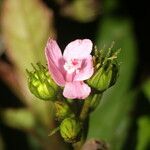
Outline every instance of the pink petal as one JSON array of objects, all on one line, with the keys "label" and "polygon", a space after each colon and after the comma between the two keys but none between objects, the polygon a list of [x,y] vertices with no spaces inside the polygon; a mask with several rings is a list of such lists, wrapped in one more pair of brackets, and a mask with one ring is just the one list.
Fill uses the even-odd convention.
[{"label": "pink petal", "polygon": [[71,99],[84,99],[89,96],[90,92],[91,92],[91,88],[86,84],[83,82],[70,82],[66,83],[63,93],[64,97]]},{"label": "pink petal", "polygon": [[86,59],[82,61],[84,61],[80,70],[75,76],[73,80],[74,81],[81,81],[89,79],[93,74],[94,73],[94,69],[93,65],[92,56],[91,55]]},{"label": "pink petal", "polygon": [[76,58],[80,59],[85,58],[91,53],[93,44],[92,44],[91,40],[87,39],[81,40],[77,39],[79,40],[76,40],[72,42],[67,45],[64,51],[64,54],[63,55],[66,60],[68,60]]},{"label": "pink petal", "polygon": [[49,39],[46,46],[45,50],[46,52],[46,56],[47,54],[50,59],[51,57],[51,59],[55,65],[59,68],[60,66],[60,62],[62,59],[62,53],[56,41],[49,38]]},{"label": "pink petal", "polygon": [[74,74],[72,73],[73,74],[68,74],[66,71],[65,77],[65,81],[70,82],[74,81],[73,80],[73,78]]},{"label": "pink petal", "polygon": [[60,62],[62,59],[62,55],[60,50],[57,44],[54,40],[49,40],[45,49],[45,53],[48,65],[48,68],[51,75],[53,79],[58,85],[63,86],[64,86],[65,82],[65,80],[63,74],[61,70],[61,67],[59,67]]},{"label": "pink petal", "polygon": [[60,86],[64,86],[65,85],[65,81],[63,75],[62,74],[57,67],[52,61],[51,59],[47,58],[49,73],[50,71],[51,76],[56,83]]}]

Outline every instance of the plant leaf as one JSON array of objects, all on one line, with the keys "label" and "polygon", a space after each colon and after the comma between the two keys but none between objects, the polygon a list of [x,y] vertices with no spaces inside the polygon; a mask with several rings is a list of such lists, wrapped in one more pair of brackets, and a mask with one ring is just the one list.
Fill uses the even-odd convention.
[{"label": "plant leaf", "polygon": [[137,145],[136,150],[144,150],[148,149],[148,148],[150,145],[150,117],[146,116],[142,116],[138,121],[138,141]]},{"label": "plant leaf", "polygon": [[44,47],[46,42],[48,38],[48,36],[53,37],[54,35],[54,29],[52,25],[53,17],[52,11],[48,10],[40,1],[36,0],[5,0],[3,4],[2,15],[2,32],[4,37],[4,41],[7,49],[7,53],[8,55],[13,61],[18,68],[23,72],[25,72],[25,68],[31,68],[31,63],[35,63],[39,61],[41,61],[41,63],[45,62],[44,51]]},{"label": "plant leaf", "polygon": [[102,48],[105,44],[106,46],[110,46],[111,42],[115,40],[115,45],[116,49],[121,48],[122,50],[119,56],[119,62],[122,62],[120,66],[120,74],[118,79],[116,85],[105,92],[101,103],[99,108],[91,115],[89,135],[88,134],[89,138],[93,137],[105,140],[110,143],[110,146],[112,150],[120,150],[122,146],[124,140],[126,136],[127,130],[130,120],[129,112],[130,112],[132,108],[134,103],[135,93],[132,91],[130,89],[132,83],[134,72],[134,71],[136,64],[136,46],[133,35],[130,21],[126,19],[122,20],[113,18],[106,17],[101,23],[101,27],[99,33],[98,32],[97,42],[98,48]]},{"label": "plant leaf", "polygon": [[5,123],[7,125],[14,128],[26,130],[29,130],[35,127],[35,119],[32,113],[26,109],[7,109],[5,110],[4,110],[0,113],[2,113],[1,115],[2,119]]}]

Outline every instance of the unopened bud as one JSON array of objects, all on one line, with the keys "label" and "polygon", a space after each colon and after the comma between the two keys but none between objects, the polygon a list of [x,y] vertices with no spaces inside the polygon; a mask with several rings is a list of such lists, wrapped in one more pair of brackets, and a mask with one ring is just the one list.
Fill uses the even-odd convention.
[{"label": "unopened bud", "polygon": [[94,74],[87,82],[91,87],[97,91],[103,92],[104,91],[113,85],[114,85],[118,76],[118,70],[117,59],[119,52],[120,54],[121,49],[115,50],[113,50],[114,44],[114,42],[112,42],[111,46],[107,49],[104,48],[100,50],[96,49],[98,48],[96,46],[94,50],[94,54],[93,58],[95,70]]},{"label": "unopened bud", "polygon": [[64,119],[60,125],[60,133],[62,137],[63,137],[66,142],[70,143],[74,143],[78,141],[80,137],[81,133],[80,135],[81,127],[81,125],[79,121],[74,118],[67,118],[65,119]]},{"label": "unopened bud", "polygon": [[94,88],[94,89],[102,92],[104,91],[113,85],[115,85],[113,84],[117,81],[116,80],[118,73],[118,71],[116,65],[113,64],[110,68],[106,69],[105,69],[102,67],[99,68],[91,78],[87,81],[90,86]]},{"label": "unopened bud", "polygon": [[31,92],[33,94],[40,99],[45,100],[52,100],[56,99],[56,98],[58,91],[58,86],[56,84],[52,79],[49,74],[47,69],[39,63],[37,64],[38,68],[36,68],[36,67],[32,65],[34,69],[35,70],[31,72],[27,70],[28,76],[28,85]]},{"label": "unopened bud", "polygon": [[68,117],[73,115],[73,114],[70,108],[67,103],[61,101],[57,101],[54,103],[55,107],[55,115],[58,121],[59,120],[60,121]]}]

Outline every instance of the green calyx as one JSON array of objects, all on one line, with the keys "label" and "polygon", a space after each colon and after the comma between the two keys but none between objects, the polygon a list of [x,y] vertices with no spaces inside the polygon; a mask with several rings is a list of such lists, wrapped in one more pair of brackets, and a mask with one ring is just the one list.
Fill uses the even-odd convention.
[{"label": "green calyx", "polygon": [[114,42],[110,48],[109,48],[107,52],[105,51],[107,50],[101,50],[99,51],[96,47],[95,49],[93,58],[94,58],[95,71],[93,76],[88,80],[87,81],[87,82],[91,87],[97,91],[103,92],[104,91],[113,85],[114,85],[118,76],[118,66],[116,61],[118,53],[120,52],[120,49],[114,52],[112,52],[112,49]]},{"label": "green calyx", "polygon": [[39,63],[37,63],[37,68],[32,64],[34,71],[28,71],[27,69],[28,79],[28,86],[32,94],[33,94],[38,98],[44,100],[52,100],[56,99],[56,98],[58,91],[58,87],[55,82],[54,82],[50,76],[48,71],[44,66]]},{"label": "green calyx", "polygon": [[74,143],[78,141],[80,137],[81,125],[81,123],[77,120],[74,118],[67,118],[63,120],[60,125],[60,133],[64,140],[69,143]]},{"label": "green calyx", "polygon": [[73,114],[70,108],[67,103],[61,101],[57,101],[54,103],[55,107],[55,115],[57,120],[60,121],[66,118],[66,117],[73,116]]},{"label": "green calyx", "polygon": [[108,70],[105,70],[103,67],[98,69],[92,77],[93,78],[91,78],[87,81],[89,85],[98,91],[104,92],[102,91],[104,91],[110,87],[115,83],[117,76],[118,72],[115,71],[118,71],[113,69],[117,67],[115,65],[113,66]]}]

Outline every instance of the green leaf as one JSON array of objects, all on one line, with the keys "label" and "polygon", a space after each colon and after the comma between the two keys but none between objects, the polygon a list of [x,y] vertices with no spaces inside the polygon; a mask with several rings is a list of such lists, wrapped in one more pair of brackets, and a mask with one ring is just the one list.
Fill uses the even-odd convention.
[{"label": "green leaf", "polygon": [[45,44],[48,38],[49,37],[53,37],[54,35],[54,29],[52,25],[53,18],[52,13],[50,10],[39,1],[37,0],[5,0],[3,4],[2,15],[2,31],[4,36],[5,44],[7,48],[7,53],[12,60],[13,60],[15,64],[20,70],[20,71],[25,72],[26,67],[27,69],[31,68],[31,63],[35,63],[39,61],[43,63],[44,61],[45,63],[44,50]]},{"label": "green leaf", "polygon": [[120,66],[119,77],[116,84],[111,88],[104,93],[104,98],[103,96],[102,101],[99,108],[91,115],[89,135],[88,136],[89,138],[93,137],[105,140],[110,143],[111,150],[120,150],[125,139],[127,131],[128,126],[130,122],[130,118],[129,113],[131,110],[134,104],[135,92],[131,91],[131,86],[134,75],[135,68],[136,64],[136,46],[131,26],[131,22],[127,19],[123,19],[111,18],[107,17],[103,19],[101,23],[101,27],[98,33],[97,42],[98,49],[99,48],[103,48],[104,44],[105,45],[109,47],[113,40],[114,42],[115,40],[115,49],[121,48],[122,50],[120,54],[119,53],[119,57],[118,61],[121,62]]},{"label": "green leaf", "polygon": [[138,140],[137,138],[138,142],[137,145],[136,150],[147,150],[148,148],[149,145],[150,147],[150,117],[146,116],[141,117],[138,121],[138,138],[137,136]]},{"label": "green leaf", "polygon": [[150,103],[150,78],[146,80],[143,85],[142,88],[145,95],[149,101]]},{"label": "green leaf", "polygon": [[7,125],[14,128],[26,130],[29,130],[35,127],[36,124],[35,119],[32,113],[26,109],[8,109],[3,111],[2,112],[2,119],[6,125]]}]

